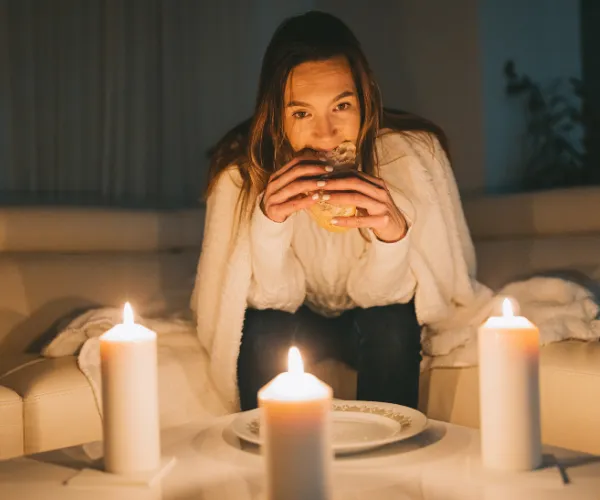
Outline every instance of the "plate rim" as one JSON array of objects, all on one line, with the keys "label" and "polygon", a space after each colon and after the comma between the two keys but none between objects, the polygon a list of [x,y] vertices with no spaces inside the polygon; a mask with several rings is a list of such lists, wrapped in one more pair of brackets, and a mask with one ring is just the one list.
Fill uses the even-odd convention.
[{"label": "plate rim", "polygon": [[[336,454],[363,451],[374,449],[389,444],[408,439],[423,432],[427,426],[428,422],[427,416],[418,410],[405,406],[392,403],[371,401],[347,400],[333,399],[332,405],[343,406],[341,405],[354,406],[363,406],[369,408],[375,407],[392,410],[412,419],[411,425],[404,430],[401,427],[400,431],[388,437],[369,441],[358,444],[332,444],[332,448]],[[259,436],[246,431],[246,426],[252,419],[256,418],[255,415],[260,413],[260,408],[238,413],[231,423],[230,426],[235,435],[239,438],[259,446],[263,444],[262,440]],[[392,418],[384,415],[378,415],[385,418]]]}]

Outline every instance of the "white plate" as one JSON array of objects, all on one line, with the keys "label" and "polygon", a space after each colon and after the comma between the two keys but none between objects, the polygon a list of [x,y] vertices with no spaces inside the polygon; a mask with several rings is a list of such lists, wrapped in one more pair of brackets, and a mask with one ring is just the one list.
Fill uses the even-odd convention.
[{"label": "white plate", "polygon": [[[427,424],[427,416],[416,410],[395,404],[363,401],[349,401],[335,400],[332,405],[332,417],[333,447],[336,454],[349,454],[368,450],[409,438],[423,431]],[[241,413],[235,418],[231,425],[233,431],[240,439],[259,445],[263,444],[260,434],[260,408]]]}]

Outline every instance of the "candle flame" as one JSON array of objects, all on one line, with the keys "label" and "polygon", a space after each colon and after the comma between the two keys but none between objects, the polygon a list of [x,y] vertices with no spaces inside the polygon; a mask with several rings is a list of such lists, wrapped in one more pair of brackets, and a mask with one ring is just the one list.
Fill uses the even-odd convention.
[{"label": "candle flame", "polygon": [[133,325],[134,323],[134,316],[132,308],[129,302],[126,302],[124,306],[123,315],[123,323],[127,325]]},{"label": "candle flame", "polygon": [[510,299],[506,298],[503,301],[502,305],[502,309],[503,317],[514,317],[514,313],[512,304]]},{"label": "candle flame", "polygon": [[290,347],[288,354],[288,372],[296,375],[304,373],[304,369],[303,362],[299,349],[296,347]]}]

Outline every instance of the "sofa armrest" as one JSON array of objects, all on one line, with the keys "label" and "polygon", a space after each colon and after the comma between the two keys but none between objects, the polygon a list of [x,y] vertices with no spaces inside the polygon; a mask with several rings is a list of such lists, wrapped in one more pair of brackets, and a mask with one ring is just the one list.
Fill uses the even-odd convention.
[{"label": "sofa armrest", "polygon": [[6,374],[14,370],[19,369],[24,365],[27,364],[39,362],[42,359],[39,354],[27,353],[23,353],[16,355],[0,355],[0,379]]},{"label": "sofa armrest", "polygon": [[23,399],[24,454],[29,454],[101,440],[102,434],[102,423],[90,385],[78,367],[76,357],[69,356],[58,358],[39,358],[28,361],[19,367],[14,368],[0,378],[0,385],[11,389]]},{"label": "sofa armrest", "polygon": [[[600,455],[600,436],[597,429],[600,418],[600,404],[596,396],[600,388],[600,342],[586,342],[570,340],[550,344],[542,347],[540,361],[540,384],[542,439],[547,444]],[[427,373],[424,378],[427,388],[421,395],[423,405],[429,417],[475,428],[479,427],[479,390],[478,367],[464,367],[460,368],[434,368]]]},{"label": "sofa armrest", "polygon": [[6,387],[0,385],[0,460],[22,455],[23,453],[23,406],[21,397],[14,391]]}]

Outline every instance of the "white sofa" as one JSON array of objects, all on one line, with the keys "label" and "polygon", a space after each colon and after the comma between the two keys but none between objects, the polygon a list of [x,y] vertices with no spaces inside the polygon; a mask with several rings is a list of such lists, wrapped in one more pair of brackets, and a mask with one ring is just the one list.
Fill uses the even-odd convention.
[{"label": "white sofa", "polygon": [[[56,320],[91,306],[120,306],[129,299],[141,314],[148,310],[168,312],[186,307],[191,291],[202,236],[203,210],[149,211],[86,209],[2,208],[0,218],[0,459],[79,444],[101,438],[101,423],[89,384],[77,367],[75,357],[44,359],[35,353],[51,337]],[[465,202],[465,210],[477,248],[480,280],[495,288],[512,279],[533,272],[567,269],[591,274],[600,266],[600,188],[588,188],[476,199]],[[597,396],[600,391],[600,342],[565,341],[542,348],[541,375],[543,440],[548,443],[600,454],[600,404]],[[422,376],[420,405],[423,411],[433,418],[471,426],[478,426],[478,384],[476,368],[435,368]],[[352,397],[354,375],[351,370],[326,363],[318,367],[319,374],[333,384],[337,397]]]}]

